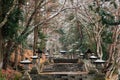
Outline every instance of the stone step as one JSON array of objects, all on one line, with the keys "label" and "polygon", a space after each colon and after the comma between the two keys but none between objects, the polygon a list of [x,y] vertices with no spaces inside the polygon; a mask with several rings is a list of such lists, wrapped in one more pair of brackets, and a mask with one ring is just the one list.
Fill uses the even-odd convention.
[{"label": "stone step", "polygon": [[[45,74],[31,75],[32,77],[33,75],[32,80],[94,80],[94,79],[96,75],[95,73],[94,75],[88,74],[79,74],[81,73],[77,74],[78,73],[72,74],[66,74],[60,73],[62,74],[58,73],[60,74]],[[102,78],[104,78],[103,74],[101,77]],[[101,79],[99,80],[103,80],[105,79]],[[68,72],[67,71],[67,73],[68,73]]]}]

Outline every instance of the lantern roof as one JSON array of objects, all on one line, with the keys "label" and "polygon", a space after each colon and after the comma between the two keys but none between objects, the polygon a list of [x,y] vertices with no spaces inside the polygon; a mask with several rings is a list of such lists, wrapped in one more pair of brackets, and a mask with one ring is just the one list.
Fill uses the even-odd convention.
[{"label": "lantern roof", "polygon": [[22,64],[31,64],[31,61],[29,60],[24,60],[19,62]]},{"label": "lantern roof", "polygon": [[37,59],[39,57],[37,56],[31,56],[32,59]]},{"label": "lantern roof", "polygon": [[93,62],[97,63],[105,63],[105,60],[99,59],[98,59]]}]

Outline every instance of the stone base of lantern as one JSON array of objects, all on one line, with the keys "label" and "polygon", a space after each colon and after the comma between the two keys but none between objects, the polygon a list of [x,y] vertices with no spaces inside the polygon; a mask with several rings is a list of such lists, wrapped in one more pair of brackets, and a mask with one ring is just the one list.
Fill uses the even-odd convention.
[{"label": "stone base of lantern", "polygon": [[28,72],[25,72],[23,76],[20,80],[32,80]]},{"label": "stone base of lantern", "polygon": [[96,75],[95,73],[94,80],[105,80],[105,74],[103,73],[97,73]]},{"label": "stone base of lantern", "polygon": [[36,67],[33,67],[30,73],[31,74],[38,74],[39,73]]}]

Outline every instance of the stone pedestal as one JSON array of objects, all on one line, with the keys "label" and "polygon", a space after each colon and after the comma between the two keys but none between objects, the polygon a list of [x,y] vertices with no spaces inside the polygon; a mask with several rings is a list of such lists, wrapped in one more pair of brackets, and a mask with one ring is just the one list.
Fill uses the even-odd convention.
[{"label": "stone pedestal", "polygon": [[31,78],[28,72],[29,70],[29,64],[32,64],[30,63],[32,62],[27,59],[26,59],[22,61],[19,62],[24,65],[24,71],[25,71],[21,79],[22,80],[31,80]]},{"label": "stone pedestal", "polygon": [[33,67],[30,73],[31,74],[38,74],[38,71],[36,67]]},{"label": "stone pedestal", "polygon": [[22,78],[20,79],[23,80],[32,80],[28,72],[25,72]]}]

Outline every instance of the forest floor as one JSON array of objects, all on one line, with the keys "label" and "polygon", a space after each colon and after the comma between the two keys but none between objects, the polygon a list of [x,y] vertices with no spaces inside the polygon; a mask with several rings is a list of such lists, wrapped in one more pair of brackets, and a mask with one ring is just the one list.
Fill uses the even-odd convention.
[{"label": "forest floor", "polygon": [[1,80],[2,77],[2,80],[4,79],[7,80],[15,80],[13,79],[18,80],[18,77],[19,79],[22,75],[21,72],[14,70],[12,68],[8,68],[5,70],[1,70],[0,76],[0,80]]}]

